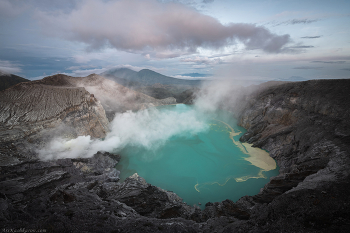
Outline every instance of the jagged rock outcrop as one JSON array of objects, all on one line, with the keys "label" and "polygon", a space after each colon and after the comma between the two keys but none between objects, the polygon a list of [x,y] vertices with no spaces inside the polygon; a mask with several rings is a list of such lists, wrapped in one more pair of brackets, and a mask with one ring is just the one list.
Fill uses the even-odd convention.
[{"label": "jagged rock outcrop", "polygon": [[[261,231],[268,230],[273,232],[318,231],[331,232],[335,231],[344,232],[350,223],[349,198],[350,191],[344,187],[350,187],[350,128],[349,117],[350,111],[348,107],[350,103],[350,80],[314,80],[305,82],[289,83],[261,90],[246,96],[241,101],[246,103],[235,107],[240,120],[239,124],[248,130],[240,139],[259,147],[268,150],[280,168],[278,176],[271,179],[257,196],[242,198],[236,203],[251,214],[249,224],[255,221],[255,225],[248,228],[251,232],[257,229]],[[236,231],[238,226],[229,229]]]},{"label": "jagged rock outcrop", "polygon": [[21,83],[0,93],[0,141],[5,141],[16,140],[33,135],[45,129],[52,129],[60,126],[65,128],[65,133],[72,137],[83,135],[90,135],[94,137],[100,138],[105,136],[108,129],[108,121],[103,108],[99,101],[83,88],[54,86],[41,84],[38,82],[30,82],[26,83]]},{"label": "jagged rock outcrop", "polygon": [[141,177],[136,173],[129,177],[122,183],[118,185],[114,188],[113,193],[109,198],[120,201],[133,208],[137,212],[141,215],[149,217],[162,219],[171,218],[182,217],[188,220],[192,214],[199,210],[199,209],[187,205],[183,203],[182,199],[172,192],[168,191],[162,189],[149,184]]},{"label": "jagged rock outcrop", "polygon": [[[14,144],[0,144],[7,155],[17,159],[17,163],[12,165],[6,164],[0,164],[0,223],[3,229],[44,229],[48,232],[158,232],[195,232],[199,229],[199,225],[192,221],[181,218],[172,219],[167,214],[172,213],[172,207],[184,205],[176,194],[164,191],[148,184],[135,174],[122,183],[117,183],[119,172],[114,168],[120,157],[114,154],[97,152],[92,158],[84,159],[64,159],[44,162],[26,158],[17,151]],[[140,195],[149,190],[151,196],[144,197],[154,201],[142,203],[137,207]],[[154,218],[163,213],[162,219]],[[181,211],[174,210],[176,212],[181,215]],[[167,205],[168,209],[162,208]]]}]

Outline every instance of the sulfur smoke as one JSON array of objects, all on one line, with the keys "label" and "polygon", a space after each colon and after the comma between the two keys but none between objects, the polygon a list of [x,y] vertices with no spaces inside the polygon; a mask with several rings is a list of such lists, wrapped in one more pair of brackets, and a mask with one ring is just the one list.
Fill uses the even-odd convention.
[{"label": "sulfur smoke", "polygon": [[55,138],[43,148],[39,150],[39,157],[43,160],[47,160],[65,158],[75,158],[79,157],[84,158],[90,157],[98,151],[118,152],[127,146],[134,146],[143,147],[149,150],[155,150],[166,143],[168,139],[174,136],[190,136],[210,129],[208,121],[215,117],[215,113],[218,108],[223,108],[232,106],[237,92],[237,87],[226,82],[215,83],[211,82],[203,86],[196,96],[194,107],[190,111],[180,112],[175,112],[170,110],[162,111],[156,108],[151,108],[135,112],[129,111],[117,114],[110,125],[110,131],[104,139],[93,139],[89,136],[80,136],[74,139],[69,140],[64,138]]},{"label": "sulfur smoke", "polygon": [[90,136],[80,136],[75,139],[69,140],[61,138],[56,138],[50,142],[47,146],[39,151],[40,158],[44,160],[57,159],[63,158],[90,157],[98,151],[118,151],[129,145],[145,147],[150,150],[155,150],[166,142],[171,137],[177,135],[185,136],[195,134],[204,131],[208,129],[205,118],[199,114],[194,110],[184,113],[175,113],[171,111],[159,111],[156,107],[136,112],[129,111],[121,114],[117,114],[111,124],[110,131],[103,140],[91,139]]}]

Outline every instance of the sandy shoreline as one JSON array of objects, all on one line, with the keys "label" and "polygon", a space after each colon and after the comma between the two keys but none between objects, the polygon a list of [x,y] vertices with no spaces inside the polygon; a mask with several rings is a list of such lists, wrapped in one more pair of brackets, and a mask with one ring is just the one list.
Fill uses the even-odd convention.
[{"label": "sandy shoreline", "polygon": [[239,142],[241,141],[237,141],[232,137],[240,135],[242,133],[241,131],[237,132],[235,132],[233,128],[228,124],[222,121],[218,121],[226,125],[231,131],[229,136],[232,141],[236,146],[240,148],[241,151],[245,154],[249,155],[251,157],[245,158],[244,159],[249,162],[253,165],[260,168],[265,171],[275,170],[277,166],[275,161],[274,160],[274,159],[269,156],[269,153],[262,149],[258,148],[252,147],[252,144],[244,143]]},{"label": "sandy shoreline", "polygon": [[202,184],[197,183],[194,187],[198,193],[202,187],[209,185],[213,185],[215,184],[220,186],[224,186],[230,179],[234,179],[237,182],[244,182],[249,179],[253,179],[266,178],[266,176],[262,173],[265,171],[275,170],[277,166],[275,160],[269,156],[269,153],[262,149],[258,148],[252,147],[252,144],[244,143],[234,140],[233,136],[239,136],[242,132],[240,131],[236,132],[230,125],[222,121],[213,119],[220,122],[227,126],[230,130],[229,136],[233,143],[245,154],[249,156],[249,157],[243,159],[249,162],[253,165],[261,169],[257,175],[255,176],[232,177],[228,177],[225,182],[221,184],[215,181],[213,182],[202,183]]}]

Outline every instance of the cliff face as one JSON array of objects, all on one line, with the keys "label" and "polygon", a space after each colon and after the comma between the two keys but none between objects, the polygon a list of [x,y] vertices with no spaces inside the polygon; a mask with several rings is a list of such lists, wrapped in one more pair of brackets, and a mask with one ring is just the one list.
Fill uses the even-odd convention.
[{"label": "cliff face", "polygon": [[264,230],[290,232],[292,228],[296,231],[323,230],[328,232],[338,230],[342,232],[350,222],[348,209],[343,208],[349,205],[349,193],[348,188],[350,184],[350,123],[349,118],[350,90],[350,80],[315,80],[305,82],[289,83],[261,90],[240,99],[244,104],[235,106],[240,120],[239,124],[248,130],[239,140],[251,143],[270,152],[270,156],[276,160],[280,169],[280,175],[271,179],[258,195],[242,198],[236,203],[251,214],[251,218],[261,223],[259,229]]},{"label": "cliff face", "polygon": [[99,101],[83,88],[65,87],[47,85],[32,82],[28,83],[21,83],[0,93],[0,127],[1,141],[7,141],[20,139],[37,133],[45,129],[51,129],[64,125],[66,133],[73,137],[84,135],[90,135],[97,138],[104,137],[108,129],[108,122],[103,108]]},{"label": "cliff face", "polygon": [[[239,110],[240,125],[246,128],[247,132],[241,137],[241,141],[246,141],[264,149],[268,150],[273,158],[278,159],[288,154],[294,155],[294,160],[287,164],[281,164],[280,169],[281,174],[306,170],[298,164],[303,160],[313,160],[312,164],[319,164],[320,168],[326,166],[331,159],[337,148],[343,150],[350,141],[350,126],[349,122],[350,110],[348,107],[350,103],[350,80],[315,80],[306,82],[294,83],[290,83],[266,89],[261,92],[246,97],[247,103],[244,107]],[[327,152],[319,152],[319,155],[312,159],[307,157],[308,153],[320,150],[320,144],[327,145]],[[313,172],[310,166],[308,171]],[[319,168],[315,168],[315,173]]]}]

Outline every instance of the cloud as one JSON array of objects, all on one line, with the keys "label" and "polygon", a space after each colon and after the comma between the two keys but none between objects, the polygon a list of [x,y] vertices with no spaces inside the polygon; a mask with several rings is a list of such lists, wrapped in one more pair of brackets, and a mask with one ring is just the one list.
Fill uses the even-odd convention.
[{"label": "cloud", "polygon": [[305,49],[313,48],[316,46],[308,45],[304,45],[301,43],[297,43],[291,46],[286,47],[283,49],[285,53],[298,53],[305,52]]},{"label": "cloud", "polygon": [[3,19],[15,17],[22,13],[26,8],[25,3],[24,6],[22,2],[22,4],[18,1],[10,0],[12,1],[6,0],[1,0],[0,3],[0,18],[4,18]]},{"label": "cloud", "polygon": [[314,48],[314,46],[306,45],[301,45],[297,46],[292,46],[287,48],[297,49],[310,48]]},{"label": "cloud", "polygon": [[268,53],[279,53],[290,40],[289,34],[281,35],[274,34],[264,27],[245,23],[234,23],[223,25],[217,19],[199,12],[182,4],[172,2],[164,3],[154,0],[142,0],[98,1],[87,0],[82,3],[80,7],[68,13],[56,12],[49,12],[38,10],[36,16],[44,32],[52,36],[61,37],[70,40],[86,43],[89,49],[99,49],[110,46],[122,51],[150,54],[150,52],[160,53],[164,51],[185,51],[189,53],[194,53],[200,48],[221,49],[239,42],[244,44],[246,49],[261,49]]},{"label": "cloud", "polygon": [[318,21],[317,19],[293,19],[291,20],[285,21],[289,23],[287,24],[294,24],[292,25],[297,24],[308,24]]},{"label": "cloud", "polygon": [[145,58],[150,59],[159,59],[174,58],[186,55],[189,55],[193,53],[193,51],[187,51],[179,49],[172,49],[174,50],[166,49],[162,49],[164,50],[151,51],[147,51],[147,54],[143,55],[148,57]]},{"label": "cloud", "polygon": [[292,19],[284,21],[273,21],[266,24],[270,24],[274,26],[287,25],[305,24],[308,24],[319,21],[319,19],[310,19],[305,18],[301,19]]},{"label": "cloud", "polygon": [[228,54],[223,54],[213,55],[208,58],[220,58],[234,55],[231,53],[226,53]]},{"label": "cloud", "polygon": [[92,65],[83,65],[81,66],[72,66],[68,68],[65,69],[68,70],[74,70],[83,69],[87,69],[96,68],[96,66]]},{"label": "cloud", "polygon": [[201,56],[197,56],[195,57],[185,58],[181,59],[181,62],[186,62],[200,64],[212,65],[217,64],[221,64],[225,62],[220,58],[214,58],[214,59],[206,57]]},{"label": "cloud", "polygon": [[119,65],[107,68],[110,69],[115,69],[126,68],[136,71],[140,71],[140,70],[148,68],[148,69],[152,69],[153,67],[152,68],[146,67],[142,67],[134,66],[127,64],[122,64],[124,65]]},{"label": "cloud", "polygon": [[315,69],[316,70],[321,69],[324,67],[319,67],[305,66],[301,66],[299,67],[295,67],[292,69],[306,69],[304,70],[311,69]]},{"label": "cloud", "polygon": [[210,3],[214,2],[214,0],[203,0],[203,3]]},{"label": "cloud", "polygon": [[185,75],[174,75],[176,76],[172,76],[175,78],[189,80],[208,80],[212,78],[210,77],[204,76],[200,76],[196,77]]},{"label": "cloud", "polygon": [[76,63],[87,63],[91,61],[98,60],[110,60],[114,59],[119,56],[118,55],[117,51],[114,49],[106,49],[102,52],[97,51],[91,52],[84,52],[73,55],[72,57]]},{"label": "cloud", "polygon": [[345,61],[312,61],[312,63],[317,63],[332,64],[343,64],[347,62]]},{"label": "cloud", "polygon": [[339,69],[341,70],[350,71],[350,68],[345,68],[343,69]]},{"label": "cloud", "polygon": [[203,64],[199,65],[192,65],[192,68],[195,69],[202,69],[207,68],[207,65]]},{"label": "cloud", "polygon": [[11,63],[10,61],[4,60],[0,60],[0,72],[3,73],[12,74],[19,73],[23,70],[20,67],[20,65]]},{"label": "cloud", "polygon": [[320,36],[303,36],[305,37],[301,37],[301,38],[310,39],[314,39],[322,37]]}]

